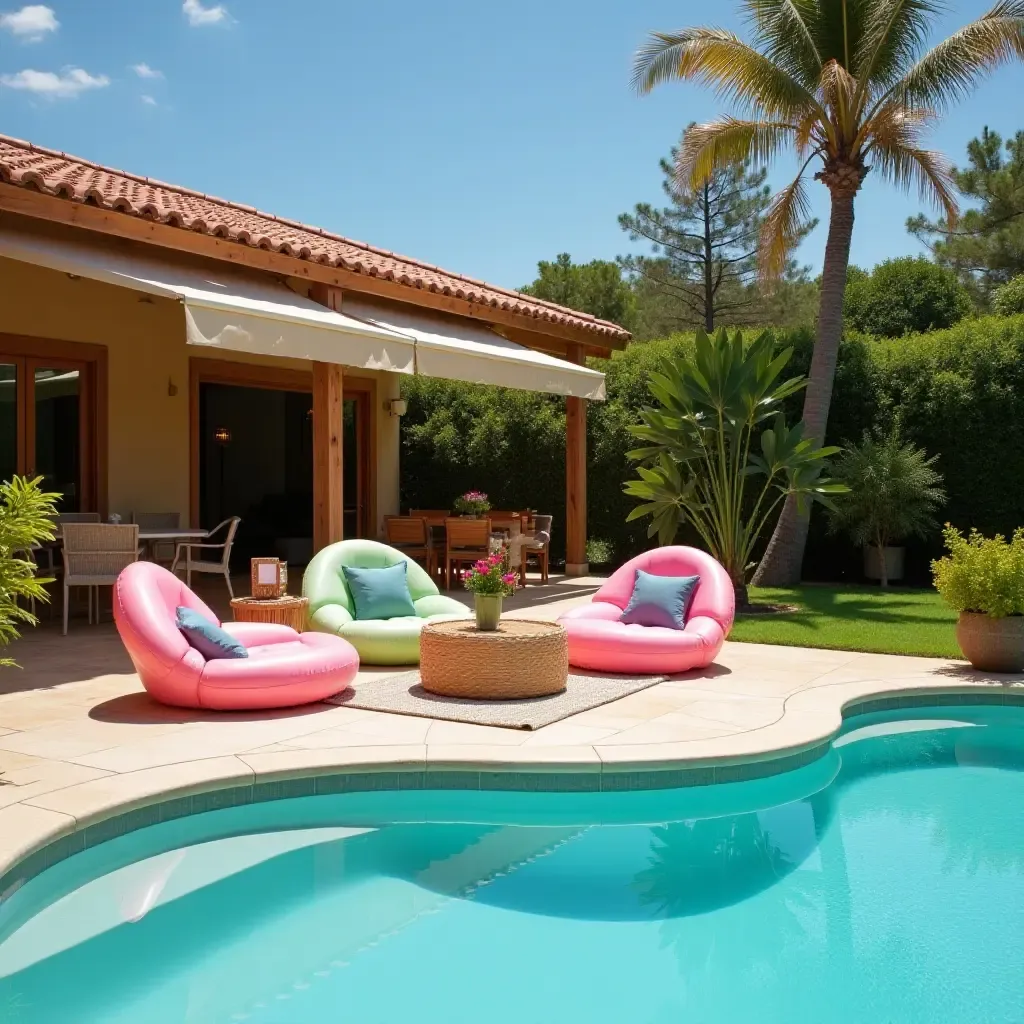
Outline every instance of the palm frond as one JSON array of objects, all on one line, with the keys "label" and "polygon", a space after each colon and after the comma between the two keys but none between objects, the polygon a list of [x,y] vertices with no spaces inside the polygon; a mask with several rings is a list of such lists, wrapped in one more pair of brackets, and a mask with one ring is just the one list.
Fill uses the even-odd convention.
[{"label": "palm frond", "polygon": [[839,61],[831,59],[822,68],[818,89],[822,104],[831,114],[829,124],[838,131],[840,138],[849,139],[855,135],[858,121],[858,112],[856,108],[856,98],[858,91],[858,82]]},{"label": "palm frond", "polygon": [[860,82],[866,96],[868,89],[890,86],[918,57],[926,42],[931,21],[941,11],[941,5],[935,0],[877,0],[871,6],[865,22],[863,36],[855,54],[852,70]]},{"label": "palm frond", "polygon": [[744,0],[743,7],[754,30],[761,51],[810,90],[814,88],[823,62],[819,52],[814,33],[818,10],[814,0]]},{"label": "palm frond", "polygon": [[677,161],[677,177],[681,186],[687,190],[699,187],[712,176],[717,169],[750,160],[758,164],[770,162],[785,145],[793,139],[797,128],[788,122],[743,121],[728,116],[713,122],[691,125],[684,133]]},{"label": "palm frond", "polygon": [[960,217],[952,165],[942,153],[902,143],[896,140],[881,142],[876,137],[871,148],[873,166],[883,178],[904,189],[917,188],[920,198],[940,208],[950,226],[954,226]]},{"label": "palm frond", "polygon": [[673,33],[654,33],[635,55],[632,84],[641,93],[649,92],[657,85],[670,80],[698,81],[715,89],[718,95],[767,119],[787,119],[804,115],[818,105],[814,95],[779,66],[732,33],[720,29],[695,28]]},{"label": "palm frond", "polygon": [[777,279],[785,269],[788,256],[799,240],[802,227],[809,218],[810,210],[803,173],[802,169],[793,182],[775,196],[762,222],[759,241],[759,275],[764,282]]},{"label": "palm frond", "polygon": [[980,78],[1013,57],[1024,58],[1024,0],[1002,0],[980,18],[961,29],[926,53],[900,80],[893,84],[888,95],[910,106],[921,106],[942,110],[953,102],[966,96]]}]

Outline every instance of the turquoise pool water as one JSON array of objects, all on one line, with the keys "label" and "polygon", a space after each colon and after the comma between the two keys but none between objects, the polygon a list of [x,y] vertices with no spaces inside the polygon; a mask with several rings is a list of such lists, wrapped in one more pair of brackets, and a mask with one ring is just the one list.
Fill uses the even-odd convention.
[{"label": "turquoise pool water", "polygon": [[70,858],[33,879],[0,908],[0,1020],[5,1024],[293,1024],[623,1022],[634,1024],[803,1024],[988,1024],[1024,1021],[1024,709],[956,708],[853,718],[827,757],[801,770],[758,782],[630,794],[530,794],[409,791],[313,797],[218,811],[144,829]]}]

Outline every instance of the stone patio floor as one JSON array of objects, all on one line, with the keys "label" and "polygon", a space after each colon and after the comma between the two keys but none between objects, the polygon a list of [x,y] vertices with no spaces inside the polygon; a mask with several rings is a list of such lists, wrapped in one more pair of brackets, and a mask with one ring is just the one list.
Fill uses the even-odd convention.
[{"label": "stone patio floor", "polygon": [[[981,675],[959,662],[728,642],[716,664],[532,732],[527,732],[380,713],[323,704],[272,712],[216,713],[164,707],[147,698],[110,621],[91,627],[80,618],[65,638],[43,609],[43,626],[29,632],[9,650],[23,668],[0,670],[0,872],[52,838],[165,796],[341,770],[452,770],[614,772],[737,763],[804,751],[825,741],[839,729],[844,705],[874,697],[943,691],[1005,693],[1024,688],[1019,678]],[[507,603],[508,615],[552,619],[574,604],[590,600],[601,579],[553,577],[549,585],[532,584]],[[227,608],[221,580],[200,589],[222,615]],[[400,669],[363,669],[360,676],[389,675]]]}]

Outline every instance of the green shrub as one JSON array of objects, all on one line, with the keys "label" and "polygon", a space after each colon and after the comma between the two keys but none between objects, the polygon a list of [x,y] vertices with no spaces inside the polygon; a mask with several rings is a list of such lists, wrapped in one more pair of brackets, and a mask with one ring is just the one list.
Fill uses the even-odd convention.
[{"label": "green shrub", "polygon": [[1024,274],[1019,274],[995,291],[993,298],[993,307],[996,313],[1005,316],[1020,314],[1024,313]]},{"label": "green shrub", "polygon": [[897,338],[908,333],[948,328],[973,312],[970,296],[954,272],[923,257],[900,257],[878,264],[869,275],[858,268],[849,276],[844,299],[844,317],[847,327],[870,334]]},{"label": "green shrub", "polygon": [[1015,530],[1009,543],[1002,534],[989,539],[973,529],[967,537],[948,524],[944,534],[948,555],[932,563],[935,586],[944,599],[954,610],[988,614],[995,618],[1024,614],[1024,527]]},{"label": "green shrub", "polygon": [[[885,340],[849,331],[840,348],[826,444],[841,444],[899,413],[905,440],[938,456],[934,468],[943,475],[948,496],[943,515],[960,528],[975,526],[985,534],[1010,534],[1024,519],[1024,320],[1024,316],[967,319],[945,330]],[[495,508],[534,507],[555,517],[551,556],[557,560],[564,551],[565,497],[564,400],[558,397],[419,377],[407,379],[402,388],[410,409],[402,421],[402,507],[448,508],[453,498],[473,486],[487,492]],[[636,445],[628,430],[649,400],[648,376],[665,356],[676,360],[692,351],[693,335],[679,334],[663,340],[633,344],[609,360],[590,360],[590,365],[606,373],[608,401],[588,405],[588,533],[610,543],[616,563],[650,546],[643,523],[624,523],[634,504],[621,490],[633,470],[625,454]],[[860,556],[854,546],[827,536],[825,516],[814,515],[804,574],[809,579],[860,578]],[[774,332],[780,347],[793,347],[790,373],[807,374],[815,338],[810,328]],[[907,544],[908,577],[919,582],[927,582],[929,561],[941,554],[941,538],[937,530],[926,539]],[[788,423],[800,420],[803,396],[795,393],[784,404]],[[679,543],[697,543],[698,537],[682,528]]]}]

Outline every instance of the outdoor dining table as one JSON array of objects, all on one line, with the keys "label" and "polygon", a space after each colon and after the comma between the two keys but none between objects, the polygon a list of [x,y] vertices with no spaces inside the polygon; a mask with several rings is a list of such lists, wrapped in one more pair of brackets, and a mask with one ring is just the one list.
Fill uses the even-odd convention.
[{"label": "outdoor dining table", "polygon": [[154,528],[139,531],[139,542],[151,557],[156,543],[169,541],[177,543],[185,541],[198,541],[209,536],[209,531],[200,529],[178,528]]}]

